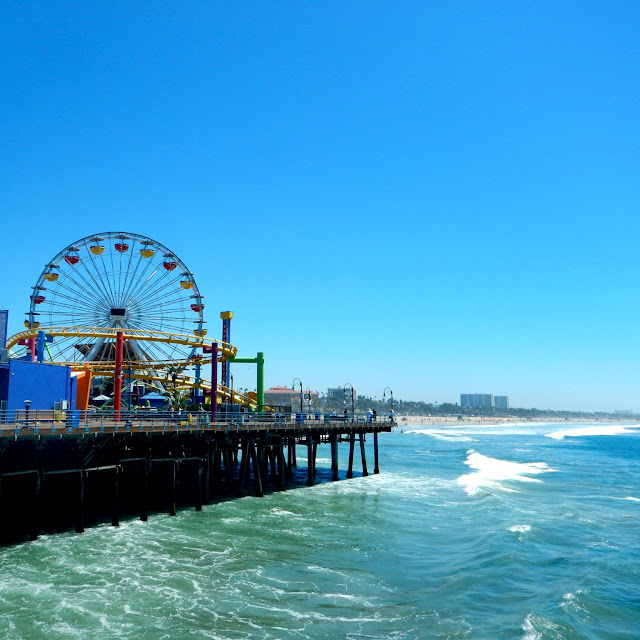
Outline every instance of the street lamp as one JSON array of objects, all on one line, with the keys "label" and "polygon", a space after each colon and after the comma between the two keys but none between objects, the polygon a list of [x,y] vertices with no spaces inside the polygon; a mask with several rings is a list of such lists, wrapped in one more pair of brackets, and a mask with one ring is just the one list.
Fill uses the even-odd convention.
[{"label": "street lamp", "polygon": [[[233,414],[233,409],[234,393],[233,389],[234,385],[233,375],[230,374],[230,382],[231,386],[230,389],[231,393],[230,408],[231,414]],[[233,417],[233,416],[234,415],[230,416]]]},{"label": "street lamp", "polygon": [[29,423],[29,412],[32,401],[30,400],[24,400],[25,407],[26,421],[27,426]]},{"label": "street lamp", "polygon": [[387,388],[390,392],[391,404],[391,411],[393,411],[393,392],[389,387],[385,387],[384,391],[383,392],[383,404],[386,400],[386,392]]},{"label": "street lamp", "polygon": [[352,421],[355,420],[355,416],[354,397],[354,390],[353,386],[349,383],[344,383],[343,388],[344,392],[346,393],[347,384],[351,389],[351,405]]},{"label": "street lamp", "polygon": [[300,412],[302,415],[303,411],[303,386],[301,380],[298,378],[294,378],[293,382],[292,383],[292,389],[296,390],[295,389],[295,385],[297,379],[300,385],[300,396],[299,394],[300,402]]}]

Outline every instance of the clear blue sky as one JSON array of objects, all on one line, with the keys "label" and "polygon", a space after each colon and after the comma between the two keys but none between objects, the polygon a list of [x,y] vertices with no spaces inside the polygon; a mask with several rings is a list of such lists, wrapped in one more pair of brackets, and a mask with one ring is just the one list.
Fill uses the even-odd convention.
[{"label": "clear blue sky", "polygon": [[[598,410],[639,408],[638,255],[640,168],[640,5],[636,2],[363,2],[257,1],[253,2],[2,2],[0,28],[0,203],[5,271],[0,306],[12,310],[11,330],[19,331],[32,287],[46,262],[73,240],[98,232],[118,229],[145,234],[169,246],[188,264],[206,298],[209,327],[217,327],[219,310],[234,310],[233,341],[245,356],[266,352],[266,385],[289,384],[296,376],[318,391],[349,382],[361,392],[378,398],[389,385],[397,398],[458,402],[461,391],[508,394],[515,406]],[[254,387],[254,370],[236,366],[236,384]]]}]

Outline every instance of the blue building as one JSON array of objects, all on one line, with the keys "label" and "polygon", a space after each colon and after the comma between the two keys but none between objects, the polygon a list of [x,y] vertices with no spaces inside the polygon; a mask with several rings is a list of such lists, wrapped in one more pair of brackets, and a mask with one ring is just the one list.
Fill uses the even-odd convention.
[{"label": "blue building", "polygon": [[32,362],[30,358],[22,359],[9,358],[5,349],[8,312],[0,309],[0,338],[2,342],[0,352],[0,410],[12,412],[25,409],[25,400],[30,400],[30,410],[76,409],[76,379],[72,374],[70,367],[44,363]]},{"label": "blue building", "polygon": [[76,403],[76,378],[72,375],[69,367],[17,359],[10,359],[0,365],[0,406],[7,411],[13,411],[25,408],[25,400],[30,400],[30,410],[75,409]]}]

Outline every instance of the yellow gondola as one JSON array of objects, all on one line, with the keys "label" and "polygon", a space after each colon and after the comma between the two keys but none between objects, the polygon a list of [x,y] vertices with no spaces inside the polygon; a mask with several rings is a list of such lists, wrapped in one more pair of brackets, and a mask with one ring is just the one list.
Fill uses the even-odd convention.
[{"label": "yellow gondola", "polygon": [[90,247],[90,251],[95,255],[99,255],[103,253],[104,251],[104,246],[100,245],[93,245],[91,246]]},{"label": "yellow gondola", "polygon": [[27,321],[24,322],[24,326],[29,329],[37,329],[40,325],[40,323],[34,322],[32,323],[27,320]]},{"label": "yellow gondola", "polygon": [[155,251],[152,249],[142,249],[141,248],[140,253],[143,258],[150,258],[154,255]]},{"label": "yellow gondola", "polygon": [[194,335],[198,336],[199,337],[203,337],[207,335],[208,331],[209,330],[203,329],[199,330],[194,330]]},{"label": "yellow gondola", "polygon": [[44,278],[48,281],[50,282],[54,282],[58,280],[60,274],[56,273],[50,272],[44,274]]},{"label": "yellow gondola", "polygon": [[184,280],[180,282],[181,287],[184,289],[191,289],[193,286],[193,282],[189,280]]}]

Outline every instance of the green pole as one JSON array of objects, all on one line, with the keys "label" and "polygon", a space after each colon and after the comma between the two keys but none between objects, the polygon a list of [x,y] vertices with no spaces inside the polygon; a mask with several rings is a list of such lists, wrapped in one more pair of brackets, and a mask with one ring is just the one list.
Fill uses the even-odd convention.
[{"label": "green pole", "polygon": [[264,411],[264,352],[258,352],[256,360],[257,366],[257,385],[256,389],[257,395],[258,411]]}]

